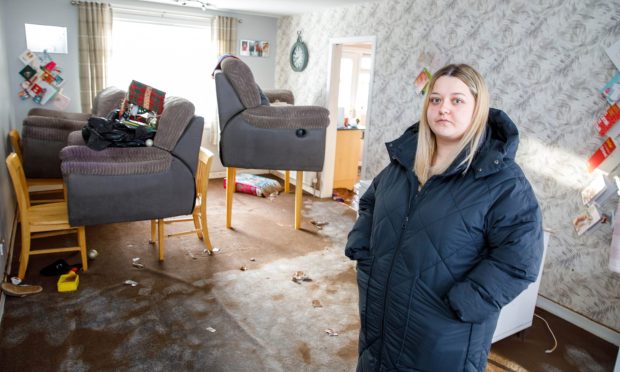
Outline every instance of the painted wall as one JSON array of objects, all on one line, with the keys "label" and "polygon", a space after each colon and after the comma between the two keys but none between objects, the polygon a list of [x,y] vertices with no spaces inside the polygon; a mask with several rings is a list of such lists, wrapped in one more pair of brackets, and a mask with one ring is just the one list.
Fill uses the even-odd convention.
[{"label": "painted wall", "polygon": [[0,258],[0,276],[4,275],[5,262],[7,257],[7,248],[10,241],[11,228],[14,220],[14,213],[16,209],[16,202],[10,177],[4,164],[4,160],[11,151],[11,147],[8,138],[8,132],[15,127],[14,113],[11,107],[10,99],[13,94],[9,82],[9,74],[7,66],[6,43],[5,19],[6,9],[5,2],[0,1],[0,140],[0,154],[2,158],[2,164],[0,167],[0,243],[4,243],[4,250]]},{"label": "painted wall", "polygon": [[[397,137],[419,117],[422,97],[414,94],[413,80],[424,66],[434,70],[449,62],[463,62],[475,66],[486,78],[492,97],[492,105],[507,112],[520,127],[521,143],[517,158],[534,188],[543,210],[545,226],[553,231],[545,264],[540,293],[551,300],[615,330],[620,330],[620,275],[612,273],[607,269],[611,230],[608,224],[579,238],[574,232],[571,221],[582,209],[579,192],[592,178],[585,170],[585,161],[602,142],[594,128],[595,119],[608,108],[598,91],[617,71],[603,50],[620,38],[620,2],[600,0],[569,0],[490,2],[475,0],[389,0],[333,9],[297,16],[281,18],[278,25],[278,43],[281,47],[277,57],[276,86],[293,90],[298,104],[327,106],[328,47],[330,38],[336,38],[375,35],[377,39],[370,114],[366,135],[366,148],[362,178],[372,178],[389,162],[384,143]],[[310,52],[309,65],[303,73],[295,73],[290,69],[288,52],[300,29]],[[615,199],[606,206],[609,211],[615,209]]]},{"label": "painted wall", "polygon": [[[5,1],[4,28],[6,39],[6,54],[7,58],[11,97],[10,101],[14,110],[19,129],[21,132],[21,123],[30,109],[41,105],[33,103],[31,99],[23,101],[16,95],[23,80],[19,72],[24,66],[18,57],[27,48],[24,23],[63,27],[67,27],[67,34],[68,54],[49,54],[61,70],[64,81],[63,88],[63,94],[71,99],[70,105],[66,110],[70,112],[80,112],[78,48],[78,42],[77,31],[78,27],[77,16],[77,7],[71,5],[70,1],[58,0],[23,0],[21,1]],[[54,108],[49,102],[45,107]]]}]

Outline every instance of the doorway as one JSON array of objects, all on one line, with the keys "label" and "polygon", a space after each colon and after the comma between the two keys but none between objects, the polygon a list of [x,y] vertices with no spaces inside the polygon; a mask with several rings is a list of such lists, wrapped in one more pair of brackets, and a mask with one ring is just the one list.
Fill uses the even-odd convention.
[{"label": "doorway", "polygon": [[346,199],[352,197],[355,186],[359,181],[364,159],[366,132],[372,124],[369,119],[371,110],[371,98],[370,94],[372,87],[375,45],[375,36],[330,39],[330,54],[328,72],[328,108],[330,112],[330,124],[327,131],[325,165],[321,182],[321,197],[332,197]]}]

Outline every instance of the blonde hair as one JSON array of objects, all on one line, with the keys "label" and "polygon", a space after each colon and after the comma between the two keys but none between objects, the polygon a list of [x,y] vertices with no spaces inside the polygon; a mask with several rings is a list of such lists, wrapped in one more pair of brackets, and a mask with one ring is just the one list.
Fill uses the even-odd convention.
[{"label": "blonde hair", "polygon": [[[465,64],[451,64],[443,67],[435,73],[429,83],[427,93],[424,99],[420,121],[414,171],[422,186],[434,174],[442,174],[462,151],[468,146],[468,151],[466,157],[461,164],[467,164],[465,170],[470,166],[485,129],[489,111],[489,93],[483,78],[474,68]],[[435,136],[428,124],[427,115],[430,99],[430,94],[437,80],[443,76],[448,76],[457,78],[467,85],[475,100],[475,105],[471,124],[462,137],[453,158],[446,162],[432,167],[432,160],[436,151],[436,141]]]}]

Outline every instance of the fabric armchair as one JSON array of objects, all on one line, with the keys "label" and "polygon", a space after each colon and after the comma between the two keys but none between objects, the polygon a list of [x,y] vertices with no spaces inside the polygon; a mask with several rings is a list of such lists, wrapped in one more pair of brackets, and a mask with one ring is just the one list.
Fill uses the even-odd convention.
[{"label": "fabric armchair", "polygon": [[79,130],[86,125],[89,118],[93,116],[105,117],[114,109],[120,107],[121,102],[125,96],[125,91],[114,87],[108,87],[100,92],[95,99],[91,113],[70,113],[42,108],[32,108],[23,122],[22,135],[23,157],[23,165],[28,178],[61,178],[59,151],[67,145],[67,138],[71,132]]},{"label": "fabric armchair", "polygon": [[[194,115],[194,105],[185,99],[174,97],[167,97],[152,147],[107,148],[100,151],[95,151],[84,145],[73,145],[63,148],[60,153],[62,175],[66,182],[69,220],[72,225],[89,225],[129,221],[149,220],[191,214],[195,203],[195,176],[204,122],[202,117]],[[72,133],[71,138],[78,139],[78,133]]]},{"label": "fabric armchair", "polygon": [[[299,229],[301,221],[301,206],[303,179],[303,171],[321,171],[323,167],[326,129],[329,124],[329,110],[318,106],[299,106],[261,105],[260,92],[249,67],[242,61],[236,58],[226,58],[220,63],[221,69],[214,72],[216,87],[220,128],[220,160],[227,169],[228,185],[235,185],[236,168],[297,171],[295,206],[295,229]],[[290,91],[268,91],[264,93],[271,100],[277,97],[292,104],[295,99]],[[235,187],[228,187],[226,202],[227,207],[226,226],[231,228],[232,195]]]}]

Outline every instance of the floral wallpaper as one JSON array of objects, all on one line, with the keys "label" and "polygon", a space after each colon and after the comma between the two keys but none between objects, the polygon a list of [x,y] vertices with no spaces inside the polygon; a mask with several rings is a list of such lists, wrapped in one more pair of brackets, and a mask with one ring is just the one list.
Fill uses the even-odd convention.
[{"label": "floral wallpaper", "polygon": [[[446,63],[470,63],[485,76],[492,96],[492,106],[504,110],[519,125],[521,140],[517,160],[533,185],[543,210],[545,226],[552,232],[543,272],[540,294],[599,323],[620,331],[620,275],[608,271],[608,260],[612,229],[607,224],[582,236],[577,236],[570,221],[583,210],[579,192],[593,177],[586,172],[585,161],[602,142],[594,127],[595,119],[608,108],[598,91],[615,73],[616,69],[604,50],[620,38],[620,2],[601,0],[494,1],[478,0],[388,0],[281,18],[278,25],[278,53],[276,57],[276,87],[294,91],[297,104],[326,106],[329,44],[331,38],[376,36],[375,59],[362,179],[371,179],[389,162],[384,143],[397,137],[419,117],[422,97],[415,95],[413,81],[424,66],[434,71]],[[293,72],[289,65],[289,51],[296,38],[298,30],[302,30],[310,55],[308,67],[301,73]],[[607,211],[615,210],[616,198],[603,207]]]}]

